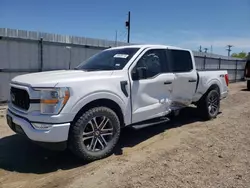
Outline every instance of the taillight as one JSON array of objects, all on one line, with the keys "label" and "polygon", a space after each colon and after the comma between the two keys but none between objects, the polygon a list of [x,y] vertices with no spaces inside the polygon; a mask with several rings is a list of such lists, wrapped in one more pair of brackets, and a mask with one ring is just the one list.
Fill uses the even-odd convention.
[{"label": "taillight", "polygon": [[225,76],[226,85],[228,86],[229,84],[229,78],[227,73]]}]

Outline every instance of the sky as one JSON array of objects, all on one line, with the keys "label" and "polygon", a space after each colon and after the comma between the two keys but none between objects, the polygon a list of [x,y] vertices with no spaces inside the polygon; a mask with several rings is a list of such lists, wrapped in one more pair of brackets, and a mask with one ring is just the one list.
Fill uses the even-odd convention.
[{"label": "sky", "polygon": [[125,22],[129,11],[131,11],[131,43],[156,44],[162,44],[176,46],[194,50],[198,50],[200,45],[207,48],[214,53],[225,55],[227,54],[226,47],[227,43],[233,45],[232,52],[250,52],[250,0],[152,0],[108,0],[104,1],[100,0],[67,0],[0,0],[0,28],[8,28],[53,33],[103,39],[114,40],[117,32],[117,40],[126,42],[126,32]]}]

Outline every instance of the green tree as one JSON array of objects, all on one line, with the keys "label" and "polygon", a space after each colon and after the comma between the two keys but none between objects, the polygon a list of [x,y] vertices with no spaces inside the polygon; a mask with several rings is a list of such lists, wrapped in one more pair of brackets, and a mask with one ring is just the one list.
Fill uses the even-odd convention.
[{"label": "green tree", "polygon": [[237,58],[242,58],[242,59],[247,57],[247,53],[242,51],[243,52],[238,53],[234,53],[230,56]]}]

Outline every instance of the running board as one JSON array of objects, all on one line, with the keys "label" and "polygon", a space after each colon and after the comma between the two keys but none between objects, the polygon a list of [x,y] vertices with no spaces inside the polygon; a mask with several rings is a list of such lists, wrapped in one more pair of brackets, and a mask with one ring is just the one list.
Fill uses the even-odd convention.
[{"label": "running board", "polygon": [[148,127],[159,124],[169,122],[170,120],[170,119],[166,117],[161,117],[163,118],[159,118],[145,121],[136,123],[131,125],[134,129],[140,129]]}]

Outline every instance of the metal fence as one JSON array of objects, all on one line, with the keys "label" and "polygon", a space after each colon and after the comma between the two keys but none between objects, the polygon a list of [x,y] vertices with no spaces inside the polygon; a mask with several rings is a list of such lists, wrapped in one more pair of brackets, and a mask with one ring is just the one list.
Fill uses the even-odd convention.
[{"label": "metal fence", "polygon": [[228,59],[221,57],[218,58],[208,57],[206,55],[202,57],[200,56],[195,56],[195,59],[197,70],[227,70],[229,75],[229,81],[231,82],[235,82],[244,80],[244,71],[246,60],[238,59],[232,59],[234,58]]},{"label": "metal fence", "polygon": [[[66,36],[37,32],[18,30],[14,29],[0,28],[0,102],[7,100],[9,95],[9,83],[12,78],[19,75],[34,72],[63,69],[71,69],[77,66],[81,62],[100,51],[109,47],[127,45],[127,43],[96,39],[82,37]],[[210,70],[219,69],[228,70],[230,81],[237,81],[243,79],[243,72],[245,64],[245,60],[212,54],[207,54],[200,52],[194,52],[196,64],[198,70],[203,69]]]}]

